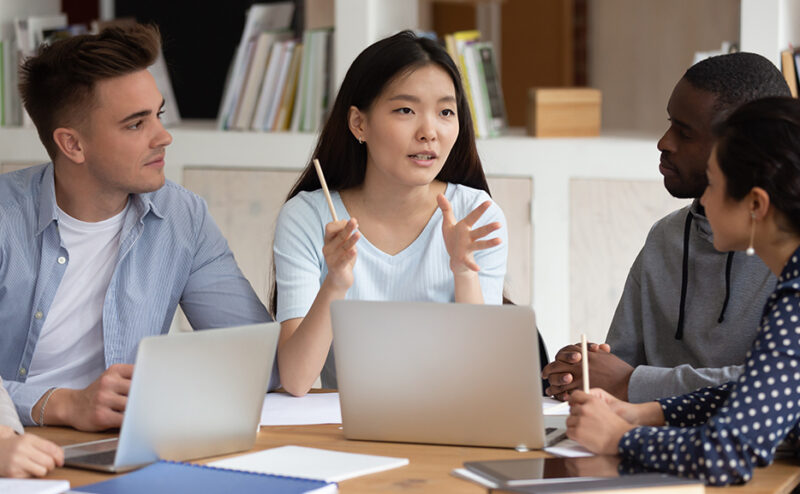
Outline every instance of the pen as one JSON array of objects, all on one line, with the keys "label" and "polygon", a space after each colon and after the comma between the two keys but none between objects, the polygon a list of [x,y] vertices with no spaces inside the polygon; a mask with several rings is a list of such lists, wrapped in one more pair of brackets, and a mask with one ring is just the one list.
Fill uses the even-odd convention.
[{"label": "pen", "polygon": [[338,218],[334,208],[330,194],[318,159],[314,158],[313,161],[320,183],[328,204],[334,223],[338,221]]},{"label": "pen", "polygon": [[590,386],[589,383],[589,372],[588,363],[587,346],[587,342],[586,335],[582,333],[581,338],[581,351],[583,383],[583,390],[585,393],[589,393]]}]

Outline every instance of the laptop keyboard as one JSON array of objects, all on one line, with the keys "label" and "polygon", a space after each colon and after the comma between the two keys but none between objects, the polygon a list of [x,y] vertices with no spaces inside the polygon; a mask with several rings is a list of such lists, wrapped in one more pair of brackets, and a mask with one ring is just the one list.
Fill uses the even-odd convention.
[{"label": "laptop keyboard", "polygon": [[72,458],[71,462],[98,465],[113,465],[115,458],[116,450],[104,451],[106,452],[93,453]]}]

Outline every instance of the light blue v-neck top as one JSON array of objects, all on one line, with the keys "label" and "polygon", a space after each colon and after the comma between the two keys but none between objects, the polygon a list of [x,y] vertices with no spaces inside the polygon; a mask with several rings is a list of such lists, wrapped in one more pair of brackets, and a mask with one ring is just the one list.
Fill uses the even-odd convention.
[{"label": "light blue v-neck top", "polygon": [[[346,299],[366,300],[454,302],[454,281],[441,231],[442,221],[441,210],[437,209],[419,236],[405,249],[392,256],[378,249],[363,235],[357,243],[358,256],[354,268],[354,282],[347,294]],[[301,192],[284,205],[278,218],[273,248],[278,292],[276,321],[281,321],[306,316],[328,271],[322,251],[325,225],[333,220],[322,190],[310,192]],[[501,210],[494,202],[473,227],[477,228],[492,222],[500,222],[503,227],[486,238],[500,237],[503,242],[498,246],[475,253],[475,259],[480,268],[479,277],[485,304],[501,304],[508,249],[508,235],[505,218]],[[490,198],[486,192],[461,185],[448,183],[445,194],[452,206],[456,219],[460,220],[480,204]],[[321,375],[323,387],[336,389],[336,381],[332,346]],[[339,219],[346,219],[350,217],[337,191],[332,193],[331,197]]]}]

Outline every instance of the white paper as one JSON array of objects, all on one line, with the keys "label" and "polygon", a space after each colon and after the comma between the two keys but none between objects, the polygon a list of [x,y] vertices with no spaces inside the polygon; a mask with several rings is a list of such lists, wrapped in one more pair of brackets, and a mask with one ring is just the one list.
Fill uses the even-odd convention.
[{"label": "white paper", "polygon": [[320,480],[328,482],[338,482],[351,478],[400,467],[409,464],[408,459],[382,456],[358,454],[296,446],[285,446],[208,463],[209,466],[249,472],[288,476]]},{"label": "white paper", "polygon": [[542,402],[543,406],[543,415],[569,415],[569,406],[568,402],[562,402],[553,398],[548,397],[544,397]]},{"label": "white paper", "polygon": [[282,393],[271,393],[266,395],[262,409],[260,425],[265,426],[291,425],[330,424],[342,424],[338,393],[311,393],[301,397],[296,397]]},{"label": "white paper", "polygon": [[575,441],[570,439],[564,439],[553,446],[544,448],[545,452],[558,456],[565,457],[582,457],[593,456],[595,455]]},{"label": "white paper", "polygon": [[69,481],[63,480],[49,480],[27,479],[8,479],[0,478],[0,492],[4,493],[25,494],[62,494],[70,489],[70,485]]}]

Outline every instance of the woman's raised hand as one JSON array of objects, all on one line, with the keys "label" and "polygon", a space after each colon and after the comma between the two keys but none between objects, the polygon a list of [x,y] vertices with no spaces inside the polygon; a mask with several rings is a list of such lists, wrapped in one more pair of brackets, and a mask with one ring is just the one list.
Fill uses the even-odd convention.
[{"label": "woman's raised hand", "polygon": [[475,229],[471,228],[491,205],[491,201],[486,201],[477,207],[461,220],[456,222],[451,205],[443,194],[438,194],[437,203],[443,214],[442,231],[447,251],[450,257],[450,267],[454,274],[464,273],[470,271],[476,272],[481,270],[474,259],[473,252],[486,249],[499,245],[502,241],[499,237],[486,240],[480,239],[501,228],[501,224],[497,221]]},{"label": "woman's raised hand", "polygon": [[357,230],[358,224],[355,218],[350,219],[328,223],[325,228],[323,252],[328,269],[328,274],[325,281],[335,289],[347,291],[353,283],[353,268],[357,255],[356,244],[361,235]]}]

